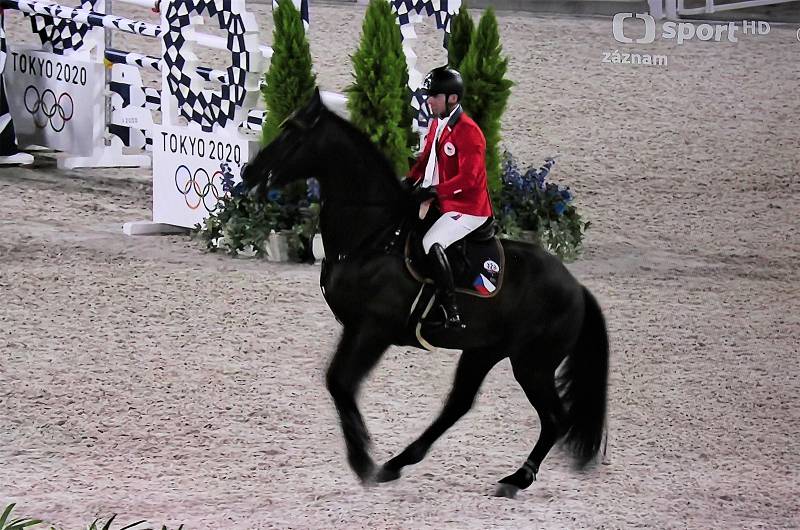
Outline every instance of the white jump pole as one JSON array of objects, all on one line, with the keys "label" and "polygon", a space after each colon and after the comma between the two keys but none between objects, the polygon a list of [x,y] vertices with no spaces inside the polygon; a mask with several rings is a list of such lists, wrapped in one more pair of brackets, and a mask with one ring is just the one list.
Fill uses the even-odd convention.
[{"label": "white jump pole", "polygon": [[94,27],[102,27],[119,30],[123,32],[151,37],[160,37],[163,32],[163,28],[159,25],[91,11],[72,8],[66,6],[33,0],[3,0],[4,4],[22,12],[47,16],[59,19],[66,19]]}]

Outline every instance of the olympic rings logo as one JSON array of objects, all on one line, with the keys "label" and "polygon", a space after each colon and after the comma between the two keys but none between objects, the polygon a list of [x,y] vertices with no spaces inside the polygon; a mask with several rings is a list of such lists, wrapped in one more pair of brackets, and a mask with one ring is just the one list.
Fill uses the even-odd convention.
[{"label": "olympic rings logo", "polygon": [[45,128],[48,124],[55,132],[59,132],[63,130],[67,122],[71,120],[74,114],[74,105],[72,97],[67,93],[63,93],[57,97],[51,89],[44,90],[40,95],[37,86],[31,85],[26,88],[24,95],[24,104],[26,109],[33,117],[34,124],[40,129]]},{"label": "olympic rings logo", "polygon": [[210,213],[214,212],[219,206],[221,197],[225,194],[221,194],[215,183],[215,179],[221,181],[223,177],[223,173],[219,170],[210,176],[204,168],[199,168],[192,174],[191,170],[185,165],[181,165],[176,169],[175,178],[175,184],[178,191],[183,196],[187,206],[194,211],[199,208],[201,204]]}]

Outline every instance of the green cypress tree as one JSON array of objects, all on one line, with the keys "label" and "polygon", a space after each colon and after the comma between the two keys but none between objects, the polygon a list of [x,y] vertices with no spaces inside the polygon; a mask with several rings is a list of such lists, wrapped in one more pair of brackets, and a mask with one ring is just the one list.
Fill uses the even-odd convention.
[{"label": "green cypress tree", "polygon": [[364,131],[392,162],[399,176],[406,174],[411,153],[410,143],[414,138],[409,133],[412,115],[408,108],[410,100],[406,60],[402,47],[402,35],[391,6],[386,0],[371,0],[366,11],[359,48],[352,57],[354,82],[346,89],[351,122]]},{"label": "green cypress tree", "polygon": [[262,94],[265,101],[267,114],[262,128],[262,143],[267,144],[279,134],[279,125],[294,111],[307,103],[313,94],[316,84],[316,77],[312,70],[312,61],[309,46],[300,14],[291,0],[279,0],[278,5],[273,12],[274,25],[272,49],[273,53],[268,71],[265,75],[265,84],[262,88]]},{"label": "green cypress tree", "polygon": [[465,94],[462,104],[464,109],[476,122],[484,133],[486,140],[486,162],[490,193],[497,208],[502,186],[501,179],[501,159],[499,148],[501,121],[513,83],[504,78],[507,69],[508,59],[501,56],[502,51],[496,17],[492,8],[488,8],[480,20],[466,56],[461,64],[461,72],[465,85]]},{"label": "green cypress tree", "polygon": [[448,51],[448,65],[458,71],[468,51],[472,40],[475,27],[474,22],[468,11],[466,3],[463,2],[457,14],[451,21],[451,29],[447,47]]},{"label": "green cypress tree", "polygon": [[419,111],[412,106],[413,94],[410,88],[407,88],[407,96],[405,103],[403,118],[400,125],[401,129],[405,131],[406,135],[407,156],[405,168],[398,172],[399,177],[405,176],[415,161],[414,154],[419,147],[421,139],[419,133],[413,130],[413,121]]}]

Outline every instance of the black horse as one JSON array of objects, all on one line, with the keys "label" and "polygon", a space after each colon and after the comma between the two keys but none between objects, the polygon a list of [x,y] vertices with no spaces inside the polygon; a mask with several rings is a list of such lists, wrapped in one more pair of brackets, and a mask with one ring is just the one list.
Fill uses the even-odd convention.
[{"label": "black horse", "polygon": [[458,301],[468,327],[464,330],[440,329],[432,341],[436,346],[463,350],[449,396],[438,418],[402,452],[377,469],[368,453],[369,435],[356,401],[362,382],[390,345],[421,345],[408,326],[409,311],[420,291],[420,283],[405,270],[402,245],[391,245],[398,227],[413,216],[410,195],[403,190],[389,161],[360,130],[325,108],[317,92],[309,103],[284,122],[280,135],[260,151],[241,173],[248,192],[264,198],[267,188],[285,185],[294,179],[317,177],[321,188],[320,228],[325,248],[322,283],[326,300],[344,330],[327,372],[326,384],[340,416],[350,466],[363,482],[383,482],[399,478],[402,467],[420,462],[437,439],[470,409],[483,379],[497,362],[509,356],[515,377],[540,417],[541,427],[539,438],[526,461],[517,471],[501,480],[496,494],[511,497],[531,485],[546,454],[561,439],[580,468],[594,460],[600,448],[605,423],[608,363],[608,343],[604,318],[596,300],[555,257],[536,245],[503,239],[502,244],[506,257],[503,289],[496,296],[483,299],[461,294]]}]

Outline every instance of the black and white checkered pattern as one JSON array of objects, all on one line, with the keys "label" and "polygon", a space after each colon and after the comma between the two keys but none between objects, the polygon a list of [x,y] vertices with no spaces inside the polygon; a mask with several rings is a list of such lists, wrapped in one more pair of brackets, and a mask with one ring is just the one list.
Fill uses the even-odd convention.
[{"label": "black and white checkered pattern", "polygon": [[265,119],[266,114],[266,110],[260,110],[254,109],[249,112],[246,121],[241,125],[246,129],[254,131],[261,131],[263,127],[263,123]]},{"label": "black and white checkered pattern", "polygon": [[58,4],[33,0],[5,0],[6,7],[20,10],[30,17],[32,29],[38,36],[44,47],[59,55],[80,49],[86,44],[88,32],[94,27],[102,27],[115,28],[125,32],[153,37],[160,37],[162,33],[160,25],[105,14],[96,11],[104,0],[84,0],[79,7],[74,9]]},{"label": "black and white checkered pattern", "polygon": [[[243,104],[247,95],[246,84],[249,75],[259,75],[255,68],[260,50],[246,50],[245,36],[253,28],[247,28],[244,21],[243,4],[236,2],[236,13],[233,0],[175,0],[169,4],[165,17],[168,27],[164,36],[165,49],[164,56],[164,66],[167,70],[167,81],[170,92],[177,100],[180,114],[189,121],[199,124],[204,131],[211,132],[215,125],[224,128],[236,119],[235,113]],[[203,80],[194,67],[190,67],[181,51],[186,41],[183,32],[191,26],[191,17],[204,14],[217,19],[220,27],[227,30],[227,47],[232,56],[232,64],[226,69],[227,81],[218,91],[203,88]]]},{"label": "black and white checkered pattern", "polygon": [[7,57],[6,42],[4,27],[4,13],[2,9],[0,9],[0,74],[4,71],[5,62]]},{"label": "black and white checkered pattern", "polygon": [[126,64],[157,71],[160,71],[162,58],[133,52],[125,51],[112,48],[105,48],[105,59],[112,64]]},{"label": "black and white checkered pattern", "polygon": [[[24,14],[30,18],[32,31],[37,34],[42,44],[47,47],[51,47],[54,54],[62,55],[66,52],[78,50],[84,46],[84,39],[92,27],[86,24],[67,19],[55,19],[51,16]],[[82,0],[79,9],[94,10],[105,0]]]},{"label": "black and white checkered pattern", "polygon": [[143,88],[145,95],[145,108],[151,110],[161,112],[161,91],[155,88],[147,87]]},{"label": "black and white checkered pattern", "polygon": [[412,18],[412,14],[421,15],[424,11],[427,16],[434,16],[437,24],[437,29],[444,29],[448,34],[450,30],[450,21],[455,12],[450,14],[448,0],[391,0],[391,3],[398,17],[401,26],[413,22]]},{"label": "black and white checkered pattern", "polygon": [[[13,122],[5,92],[3,76],[0,75],[0,156],[9,156],[14,154],[18,151],[17,147]],[[3,72],[6,62],[7,54],[4,27],[4,15],[2,10],[0,10],[0,74]]]},{"label": "black and white checkered pattern", "polygon": [[[411,25],[423,15],[433,16],[436,22],[437,29],[444,30],[443,46],[446,50],[450,29],[451,19],[457,12],[462,2],[455,0],[389,0],[401,26]],[[415,120],[415,125],[420,129],[427,128],[430,118],[424,96],[419,87],[412,93],[412,106],[418,111]]]},{"label": "black and white checkered pattern", "polygon": [[[240,126],[246,129],[256,131],[261,131],[266,114],[265,110],[251,109],[246,118]],[[159,112],[161,111],[161,90],[150,87],[139,87],[145,93],[145,99],[143,107],[149,110]],[[130,105],[130,98],[129,93],[132,86],[111,82],[110,89],[121,96],[124,106]]]},{"label": "black and white checkered pattern", "polygon": [[[150,56],[134,52],[126,51],[110,48],[105,48],[105,57],[107,61],[113,64],[126,64],[157,71],[160,71],[164,60],[160,57]],[[198,75],[204,80],[209,81],[215,81],[223,84],[227,84],[227,72],[200,66],[198,65],[197,70]]]}]

